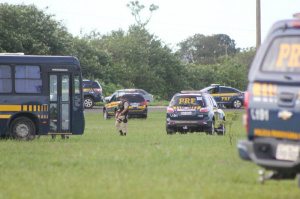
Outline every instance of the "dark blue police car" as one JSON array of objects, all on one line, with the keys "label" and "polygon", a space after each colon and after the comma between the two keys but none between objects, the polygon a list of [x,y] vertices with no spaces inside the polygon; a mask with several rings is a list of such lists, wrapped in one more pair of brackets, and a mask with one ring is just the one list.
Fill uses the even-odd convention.
[{"label": "dark blue police car", "polygon": [[225,115],[223,111],[219,109],[217,104],[213,97],[209,93],[205,92],[197,91],[183,91],[174,95],[167,109],[166,122],[166,128],[167,134],[172,134],[178,132],[182,133],[193,132],[205,132],[212,135],[216,132],[219,135],[225,135],[225,127],[224,123],[225,119]]},{"label": "dark blue police car", "polygon": [[213,96],[217,103],[223,106],[230,108],[241,108],[244,102],[244,94],[240,91],[237,89],[231,87],[225,86],[221,86],[218,84],[212,84],[212,85],[201,90],[201,91],[205,91],[211,94],[211,96]]},{"label": "dark blue police car", "polygon": [[263,174],[260,180],[273,179],[293,179],[300,174],[300,77],[300,19],[288,20],[280,21],[274,24],[265,41],[260,47],[252,63],[248,78],[249,82],[245,100],[246,114],[244,118],[246,125],[248,139],[239,141],[238,146],[239,154],[242,159],[252,161],[268,170],[273,170],[273,174],[266,178]]}]

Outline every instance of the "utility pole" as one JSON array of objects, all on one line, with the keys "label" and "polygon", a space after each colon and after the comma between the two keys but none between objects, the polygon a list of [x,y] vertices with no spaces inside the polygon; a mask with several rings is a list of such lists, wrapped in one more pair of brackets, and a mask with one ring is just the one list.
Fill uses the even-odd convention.
[{"label": "utility pole", "polygon": [[260,5],[260,0],[256,0],[256,50],[258,49],[261,43],[261,20]]}]

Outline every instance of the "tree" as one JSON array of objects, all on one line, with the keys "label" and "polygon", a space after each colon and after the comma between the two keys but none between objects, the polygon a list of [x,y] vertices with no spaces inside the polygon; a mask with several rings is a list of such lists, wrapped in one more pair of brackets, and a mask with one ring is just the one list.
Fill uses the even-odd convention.
[{"label": "tree", "polygon": [[130,8],[132,16],[134,16],[136,22],[138,26],[143,27],[145,27],[149,22],[152,16],[152,14],[154,11],[159,9],[160,8],[156,5],[152,4],[149,6],[150,16],[143,22],[141,18],[141,12],[145,7],[145,6],[140,4],[139,1],[132,1],[127,4],[128,9],[129,8]]},{"label": "tree", "polygon": [[106,74],[103,78],[106,83],[120,84],[125,88],[135,87],[144,89],[164,99],[168,99],[176,92],[183,88],[185,84],[184,71],[179,61],[168,47],[163,45],[160,40],[157,39],[155,35],[151,34],[143,27],[135,25],[137,26],[131,26],[127,33],[121,30],[112,32],[108,35],[104,35],[101,39],[94,42],[98,45],[97,49],[102,49],[107,52],[112,60],[111,61],[112,65],[102,67]]},{"label": "tree", "polygon": [[72,49],[72,36],[62,24],[54,20],[52,15],[48,15],[33,5],[10,5],[6,3],[4,4],[0,4],[0,52],[24,52],[25,54],[48,55],[67,55],[71,53]]},{"label": "tree", "polygon": [[216,62],[219,57],[224,56],[233,56],[237,51],[235,45],[235,41],[231,39],[228,35],[224,34],[218,34],[210,36],[206,36],[201,34],[195,34],[194,36],[190,37],[179,44],[179,49],[176,54],[186,63],[205,64],[211,64]]}]

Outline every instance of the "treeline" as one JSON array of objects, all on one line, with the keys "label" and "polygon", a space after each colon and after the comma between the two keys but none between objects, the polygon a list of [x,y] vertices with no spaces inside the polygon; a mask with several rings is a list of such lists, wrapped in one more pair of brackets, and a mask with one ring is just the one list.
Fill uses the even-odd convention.
[{"label": "treeline", "polygon": [[20,52],[37,55],[61,55],[76,56],[80,61],[84,78],[89,79],[98,79],[102,83],[104,95],[111,94],[115,89],[126,88],[142,88],[155,95],[156,99],[169,99],[175,93],[184,89],[193,89],[198,90],[213,83],[219,83],[235,87],[242,90],[246,88],[248,68],[255,53],[254,49],[241,50],[236,48],[234,41],[229,36],[222,34],[207,36],[197,34],[181,42],[178,46],[178,50],[175,52],[155,35],[149,32],[144,25],[138,24],[130,26],[127,31],[123,30],[116,30],[104,35],[94,31],[88,34],[74,37],[61,22],[54,20],[54,16],[47,14],[33,5],[11,5],[6,3],[0,5],[0,53],[6,52],[11,53]]}]

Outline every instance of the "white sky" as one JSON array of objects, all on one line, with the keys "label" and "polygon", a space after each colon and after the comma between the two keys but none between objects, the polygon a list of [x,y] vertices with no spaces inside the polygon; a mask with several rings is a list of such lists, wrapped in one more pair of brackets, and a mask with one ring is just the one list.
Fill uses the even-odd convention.
[{"label": "white sky", "polygon": [[[171,47],[191,36],[197,33],[206,35],[219,34],[226,34],[235,40],[237,47],[244,48],[256,46],[256,0],[187,0],[183,1],[165,0],[140,0],[139,3],[147,5],[143,12],[148,17],[148,6],[152,3],[159,6],[159,9],[153,13],[153,17],[147,27],[149,31]],[[63,22],[71,33],[75,36],[80,34],[81,30],[85,33],[95,30],[99,31],[102,35],[111,31],[120,29],[127,30],[129,26],[135,22],[130,10],[125,6],[130,0],[0,0],[0,3],[19,4],[35,4],[38,8],[43,10],[47,7],[46,13],[56,15],[56,19]],[[279,20],[292,18],[293,13],[300,12],[300,0],[261,0],[261,19],[262,41],[273,23]]]}]

